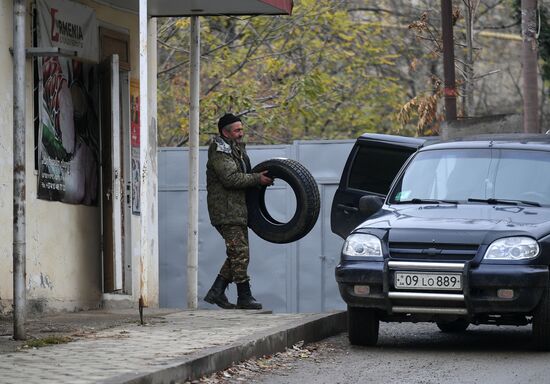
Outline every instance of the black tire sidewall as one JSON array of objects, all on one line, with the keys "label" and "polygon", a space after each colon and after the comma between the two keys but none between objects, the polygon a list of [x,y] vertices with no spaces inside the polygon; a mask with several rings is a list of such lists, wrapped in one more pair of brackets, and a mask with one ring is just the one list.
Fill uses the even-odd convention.
[{"label": "black tire sidewall", "polygon": [[253,168],[252,172],[257,173],[267,170],[269,176],[283,180],[290,186],[294,193],[296,200],[296,211],[288,222],[282,223],[274,219],[269,213],[265,204],[266,186],[250,189],[247,194],[248,218],[248,225],[260,238],[273,243],[289,243],[304,237],[313,227],[318,217],[320,208],[320,198],[317,185],[313,177],[306,168],[295,160],[287,159],[270,159],[259,164]]}]

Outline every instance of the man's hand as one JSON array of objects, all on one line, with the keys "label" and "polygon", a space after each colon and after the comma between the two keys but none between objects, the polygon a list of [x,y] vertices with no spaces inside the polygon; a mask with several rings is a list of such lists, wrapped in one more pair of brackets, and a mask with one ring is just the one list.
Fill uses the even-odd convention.
[{"label": "man's hand", "polygon": [[268,171],[266,170],[261,172],[260,173],[260,184],[263,185],[268,186],[273,185],[273,179],[267,176]]}]

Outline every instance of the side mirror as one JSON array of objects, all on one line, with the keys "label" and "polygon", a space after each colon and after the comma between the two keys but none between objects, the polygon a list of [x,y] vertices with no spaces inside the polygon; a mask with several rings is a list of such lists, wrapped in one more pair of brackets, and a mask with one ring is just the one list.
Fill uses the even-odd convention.
[{"label": "side mirror", "polygon": [[367,217],[371,216],[378,211],[382,207],[384,202],[384,198],[379,196],[368,195],[361,197],[358,204],[359,212]]}]

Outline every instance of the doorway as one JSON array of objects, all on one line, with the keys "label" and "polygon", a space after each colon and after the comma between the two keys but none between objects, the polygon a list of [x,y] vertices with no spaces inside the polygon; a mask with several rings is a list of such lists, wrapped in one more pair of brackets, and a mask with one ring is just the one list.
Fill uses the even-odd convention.
[{"label": "doorway", "polygon": [[[124,49],[130,38],[117,32],[106,30],[102,27],[101,32],[102,61],[100,67],[101,141],[101,216],[103,292],[117,294],[132,294],[131,211],[131,192],[128,188],[130,177],[130,68],[127,60],[128,56]],[[117,52],[123,53],[121,59]]]}]

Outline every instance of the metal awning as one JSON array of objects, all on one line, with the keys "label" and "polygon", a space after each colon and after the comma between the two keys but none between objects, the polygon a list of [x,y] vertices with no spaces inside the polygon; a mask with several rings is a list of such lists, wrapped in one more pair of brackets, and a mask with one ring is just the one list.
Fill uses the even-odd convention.
[{"label": "metal awning", "polygon": [[[155,17],[184,16],[203,16],[226,15],[276,15],[291,14],[293,4],[293,0],[184,0],[150,0],[147,7],[149,15]],[[139,0],[103,0],[102,2],[117,8],[138,12],[139,8]]]}]

